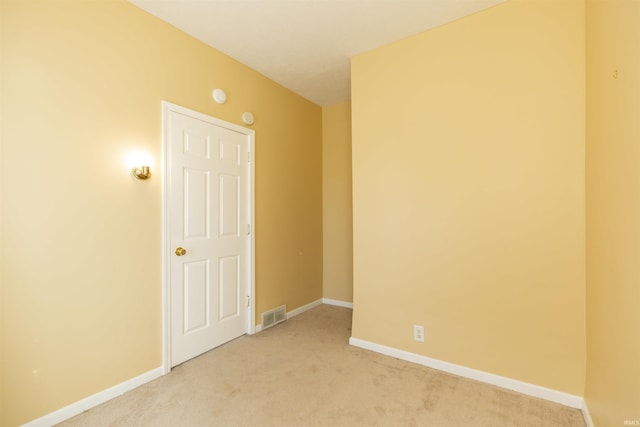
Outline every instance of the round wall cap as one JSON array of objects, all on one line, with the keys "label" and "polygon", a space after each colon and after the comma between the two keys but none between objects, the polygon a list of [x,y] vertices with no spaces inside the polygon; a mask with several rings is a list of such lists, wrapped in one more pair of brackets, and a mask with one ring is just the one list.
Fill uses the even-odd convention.
[{"label": "round wall cap", "polygon": [[214,99],[216,103],[222,104],[226,102],[227,98],[226,93],[221,89],[214,89],[212,93],[213,99]]},{"label": "round wall cap", "polygon": [[250,112],[244,112],[242,115],[242,120],[245,124],[250,125],[252,125],[254,122],[254,117],[252,113]]}]

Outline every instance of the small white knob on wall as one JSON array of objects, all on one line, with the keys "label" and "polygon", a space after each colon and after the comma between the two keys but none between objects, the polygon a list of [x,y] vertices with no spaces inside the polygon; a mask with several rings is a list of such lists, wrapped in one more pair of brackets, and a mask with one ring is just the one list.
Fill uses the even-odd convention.
[{"label": "small white knob on wall", "polygon": [[226,93],[221,89],[214,89],[212,93],[213,99],[214,99],[216,103],[222,104],[226,102],[227,98]]},{"label": "small white knob on wall", "polygon": [[252,113],[250,112],[244,112],[242,115],[242,122],[248,125],[252,125],[254,122],[254,117]]}]

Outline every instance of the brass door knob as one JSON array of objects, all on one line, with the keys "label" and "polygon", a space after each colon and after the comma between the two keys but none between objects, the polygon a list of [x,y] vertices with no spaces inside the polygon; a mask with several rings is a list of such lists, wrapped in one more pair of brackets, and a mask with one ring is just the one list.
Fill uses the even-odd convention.
[{"label": "brass door knob", "polygon": [[184,248],[180,247],[178,247],[177,249],[176,247],[175,254],[178,256],[182,256],[186,254],[186,250]]}]

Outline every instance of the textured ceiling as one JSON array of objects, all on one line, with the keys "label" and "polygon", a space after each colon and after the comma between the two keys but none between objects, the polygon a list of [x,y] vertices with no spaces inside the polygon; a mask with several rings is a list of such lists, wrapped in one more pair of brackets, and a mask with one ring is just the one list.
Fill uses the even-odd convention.
[{"label": "textured ceiling", "polygon": [[355,55],[443,24],[503,2],[504,0],[130,0],[128,1],[259,72],[322,107],[350,99],[350,79],[349,58]]}]

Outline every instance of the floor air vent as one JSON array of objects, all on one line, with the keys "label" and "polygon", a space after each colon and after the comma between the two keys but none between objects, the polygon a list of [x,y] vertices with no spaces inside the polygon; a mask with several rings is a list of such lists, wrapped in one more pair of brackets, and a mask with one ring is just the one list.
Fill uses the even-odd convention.
[{"label": "floor air vent", "polygon": [[286,320],[286,305],[281,306],[269,311],[262,313],[262,330],[266,329],[273,326]]}]

